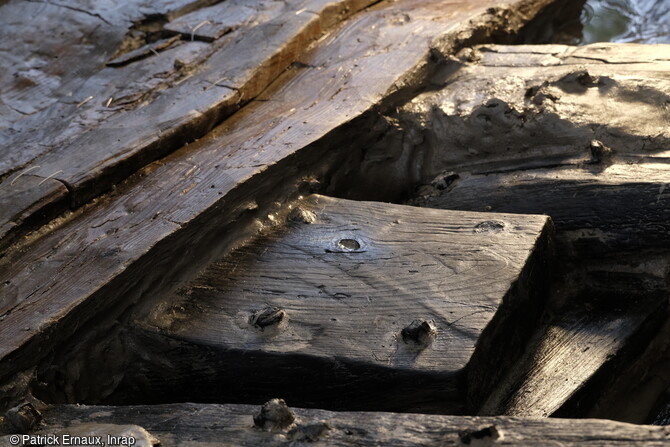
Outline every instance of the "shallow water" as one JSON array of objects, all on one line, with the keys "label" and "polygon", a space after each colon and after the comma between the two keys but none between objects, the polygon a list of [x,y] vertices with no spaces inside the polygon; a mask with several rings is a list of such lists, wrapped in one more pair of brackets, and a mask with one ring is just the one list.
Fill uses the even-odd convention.
[{"label": "shallow water", "polygon": [[618,42],[657,43],[670,43],[670,0],[587,0],[581,19],[583,26],[583,33],[582,44],[607,41]]}]

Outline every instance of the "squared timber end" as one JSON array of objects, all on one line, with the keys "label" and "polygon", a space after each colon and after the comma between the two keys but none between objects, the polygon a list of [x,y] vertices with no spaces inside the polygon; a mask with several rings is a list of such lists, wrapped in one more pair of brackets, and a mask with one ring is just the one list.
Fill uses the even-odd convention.
[{"label": "squared timber end", "polygon": [[[151,372],[153,387],[176,390],[183,381],[202,383],[204,396],[184,396],[190,399],[212,398],[212,385],[235,379],[236,389],[222,391],[227,399],[262,399],[276,390],[302,405],[325,405],[332,408],[367,408],[366,398],[375,401],[375,408],[408,409],[395,407],[409,395],[416,400],[410,407],[443,411],[464,411],[464,401],[483,398],[523,348],[523,340],[532,329],[533,316],[542,308],[544,275],[546,271],[551,224],[547,217],[421,209],[384,203],[350,201],[312,195],[295,205],[282,224],[214,263],[151,312],[136,319],[135,333],[162,361],[159,369]],[[465,387],[477,387],[475,395]]]}]

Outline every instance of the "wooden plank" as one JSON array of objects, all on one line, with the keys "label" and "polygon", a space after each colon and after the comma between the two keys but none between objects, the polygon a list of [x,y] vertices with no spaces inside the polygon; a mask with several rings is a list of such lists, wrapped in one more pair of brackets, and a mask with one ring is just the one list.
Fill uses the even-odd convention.
[{"label": "wooden plank", "polygon": [[67,205],[67,188],[61,183],[55,180],[33,176],[28,173],[23,174],[19,173],[6,182],[0,184],[0,258],[2,254],[2,249],[23,233],[16,228],[20,228],[24,231],[32,229],[55,217],[58,210]]},{"label": "wooden plank", "polygon": [[[251,4],[247,2],[231,0],[218,3],[212,6],[200,9],[167,24],[164,29],[169,32],[182,35],[186,38],[192,40],[197,39],[211,42],[255,19],[261,22],[268,20],[262,17],[258,20],[257,16],[263,11],[271,8],[273,2],[263,2]],[[281,7],[275,3],[275,8]]]},{"label": "wooden plank", "polygon": [[[4,69],[0,74],[0,82],[3,87],[0,105],[0,178],[20,169],[37,157],[53,148],[49,135],[58,134],[62,127],[61,120],[67,121],[78,116],[77,104],[88,96],[78,97],[79,90],[84,88],[91,77],[95,77],[108,58],[123,46],[130,29],[132,33],[141,34],[141,30],[135,28],[132,24],[152,22],[149,18],[168,20],[213,2],[210,0],[168,0],[157,2],[142,0],[124,1],[121,5],[113,1],[99,1],[83,5],[79,1],[66,0],[59,2],[37,1],[19,1],[3,2],[0,6],[4,26],[0,30],[1,39],[15,44],[1,48]],[[43,128],[53,129],[37,139],[33,134]]]},{"label": "wooden plank", "polygon": [[[665,322],[661,328],[655,332],[652,340],[644,344],[642,353],[636,357],[634,361],[628,362],[618,374],[612,384],[600,394],[592,409],[586,415],[587,417],[616,420],[632,423],[647,423],[657,425],[669,425],[668,414],[670,379],[668,375],[668,366],[670,362],[670,319],[666,318]],[[668,285],[664,284],[661,290],[666,289]]]},{"label": "wooden plank", "polygon": [[534,339],[529,342],[525,357],[518,362],[518,367],[505,379],[504,384],[491,394],[480,410],[480,414],[503,414],[515,416],[544,417],[555,415],[566,417],[584,416],[593,408],[595,401],[605,393],[624,368],[648,343],[654,331],[667,314],[667,293],[644,293],[634,294],[588,290],[569,300],[574,304],[563,309],[534,335]]},{"label": "wooden plank", "polygon": [[658,406],[656,410],[656,414],[653,414],[650,423],[654,425],[670,425],[670,393],[666,392],[663,397],[663,399]]},{"label": "wooden plank", "polygon": [[668,183],[670,167],[663,163],[629,164],[618,163],[608,166],[585,164],[577,168],[566,167],[551,169],[528,170],[486,175],[463,175],[454,181],[449,188],[425,199],[425,205],[435,208],[501,212],[546,214],[552,217],[564,254],[578,258],[604,256],[610,256],[613,251],[631,251],[670,246],[670,229],[667,217],[667,210],[670,205]]},{"label": "wooden plank", "polygon": [[101,428],[106,424],[105,430],[118,432],[119,427],[140,426],[160,441],[162,447],[192,446],[201,447],[230,445],[245,446],[323,445],[334,446],[439,446],[484,445],[537,446],[555,445],[568,446],[662,446],[667,444],[670,434],[666,427],[627,424],[604,420],[544,419],[497,417],[470,417],[385,413],[338,413],[330,411],[290,408],[297,419],[290,427],[275,431],[265,431],[254,427],[254,415],[258,414],[260,407],[245,405],[218,405],[174,404],[170,405],[122,407],[86,406],[57,406],[44,410],[45,427],[30,434],[63,432],[69,433]]},{"label": "wooden plank", "polygon": [[[629,45],[603,43],[579,47],[559,45],[487,45],[465,49],[441,68],[440,72],[431,78],[432,87],[378,120],[371,126],[384,129],[384,138],[366,148],[365,159],[350,180],[361,191],[376,190],[378,195],[367,197],[373,200],[392,200],[407,195],[407,185],[426,183],[444,171],[486,173],[582,164],[591,160],[590,142],[595,139],[610,147],[621,162],[645,163],[650,162],[668,163],[670,158],[666,103],[670,97],[670,82],[668,78],[670,45]],[[391,183],[384,189],[374,185]]]},{"label": "wooden plank", "polygon": [[[358,202],[315,196],[296,204],[290,218],[298,221],[288,227],[281,226],[210,265],[203,274],[183,286],[174,296],[163,296],[155,307],[130,317],[140,330],[130,329],[120,373],[110,360],[99,358],[90,364],[70,356],[66,362],[94,368],[101,361],[110,366],[98,374],[101,384],[109,383],[103,376],[113,376],[122,382],[106,399],[113,402],[180,400],[191,401],[262,401],[279,388],[282,395],[303,406],[348,409],[426,410],[464,413],[467,399],[474,401],[489,394],[498,379],[523,351],[523,340],[530,335],[543,304],[548,263],[549,228],[546,217],[438,211],[371,202]],[[66,388],[98,387],[75,378]],[[97,392],[102,396],[111,392],[101,387]],[[79,352],[90,359],[87,348]]]},{"label": "wooden plank", "polygon": [[[211,128],[259,93],[291,63],[299,58],[309,45],[338,21],[374,2],[374,0],[315,0],[305,3],[297,0],[277,3],[258,0],[254,2],[231,2],[228,11],[239,10],[246,14],[254,6],[254,19],[235,31],[227,38],[214,42],[211,49],[199,52],[191,63],[185,63],[180,56],[165,51],[153,57],[143,59],[140,66],[132,65],[118,74],[112,67],[89,76],[84,89],[78,89],[75,101],[61,102],[30,118],[16,135],[11,135],[5,145],[21,155],[22,163],[10,163],[0,176],[20,167],[24,169],[35,168],[32,174],[45,177],[55,172],[54,178],[69,184],[70,202],[75,206],[80,206],[148,163],[206,134]],[[298,14],[299,6],[306,6],[309,12]],[[147,47],[137,50],[144,53],[151,50]],[[30,125],[39,130],[32,134]]]},{"label": "wooden plank", "polygon": [[[475,34],[487,36],[500,26],[516,30],[546,3],[541,1],[525,3],[524,15],[511,14],[505,25],[492,21],[486,10],[498,2],[470,4],[447,15],[441,1],[420,3],[406,1],[383,5],[355,16],[312,50],[304,59],[305,67],[286,72],[260,100],[253,103],[210,135],[176,152],[163,162],[152,164],[109,196],[80,211],[27,246],[10,251],[0,263],[0,297],[10,292],[18,305],[3,310],[4,324],[0,326],[0,337],[5,340],[0,349],[0,376],[9,377],[47,355],[47,346],[63,340],[104,309],[114,307],[118,312],[147,294],[157,294],[166,287],[165,278],[181,278],[224,253],[245,231],[253,232],[276,205],[297,194],[309,175],[317,182],[330,179],[334,188],[337,180],[332,173],[351,162],[352,129],[334,132],[338,125],[350,122],[390,95],[411,91],[423,82],[433,47],[448,54],[458,40]],[[314,98],[312,91],[325,100],[305,103],[305,97]],[[18,287],[8,292],[6,280]],[[519,5],[510,4],[511,12]]]}]

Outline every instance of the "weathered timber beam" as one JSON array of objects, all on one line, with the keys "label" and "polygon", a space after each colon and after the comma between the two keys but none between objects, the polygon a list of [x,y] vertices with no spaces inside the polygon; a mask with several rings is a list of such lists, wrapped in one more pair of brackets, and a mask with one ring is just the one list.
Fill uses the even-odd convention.
[{"label": "weathered timber beam", "polygon": [[[603,416],[607,411],[597,410],[599,393],[606,394],[628,361],[640,354],[667,314],[667,294],[653,291],[667,286],[665,265],[644,257],[644,252],[669,248],[667,219],[670,213],[666,190],[669,169],[665,144],[668,140],[664,103],[670,91],[666,73],[670,66],[661,46],[599,44],[579,48],[564,46],[484,46],[463,53],[453,67],[435,80],[447,82],[442,89],[421,95],[409,102],[396,118],[412,134],[422,134],[423,140],[415,137],[417,157],[427,156],[422,175],[431,176],[442,170],[413,203],[441,209],[548,214],[555,223],[558,254],[583,268],[581,290],[573,294],[571,281],[556,281],[554,294],[570,304],[556,313],[529,343],[527,355],[481,409],[481,413],[542,416],[591,413]],[[627,262],[646,265],[656,276],[654,287],[643,287],[644,276],[617,257],[633,253]],[[618,275],[637,280],[638,291],[632,283],[604,284]]]},{"label": "weathered timber beam", "polygon": [[[14,201],[1,224],[9,223],[10,230],[0,234],[0,250],[35,226],[35,222],[45,223],[59,212],[82,205],[147,164],[202,136],[245,103],[256,96],[292,63],[299,60],[310,44],[347,16],[375,2],[371,0],[317,0],[280,2],[256,0],[252,2],[227,2],[180,17],[186,21],[196,13],[238,15],[246,17],[230,35],[211,43],[193,42],[188,34],[184,35],[185,43],[170,39],[160,46],[152,44],[113,59],[111,66],[72,80],[79,85],[69,93],[71,100],[60,99],[42,111],[17,122],[15,130],[4,132],[0,155],[0,177],[5,177],[0,187],[28,170],[35,180],[33,194],[44,193],[38,186],[43,178],[55,179],[68,186],[68,200],[55,200],[54,195],[43,194],[41,201],[52,202],[46,219],[39,219],[31,214],[31,201]],[[124,43],[106,42],[105,50],[111,53],[123,48]],[[163,32],[162,24],[170,19],[166,17],[155,24],[154,35]],[[13,14],[13,5],[6,5],[2,8]],[[41,3],[27,3],[37,9]],[[193,33],[202,28],[195,24]],[[206,6],[212,2],[201,2],[200,6]],[[76,44],[72,51],[81,50]]]},{"label": "weathered timber beam", "polygon": [[[667,315],[667,293],[643,293],[638,294],[584,290],[578,297],[572,297],[571,305],[561,310],[539,329],[527,343],[524,358],[517,362],[517,367],[507,376],[479,410],[479,414],[542,417],[552,416],[569,417],[584,416],[597,405],[596,401],[608,392],[625,367],[643,350],[660,324]],[[624,405],[629,406],[630,398]]]},{"label": "weathered timber beam", "polygon": [[406,192],[406,185],[429,182],[443,171],[486,173],[589,163],[593,158],[590,148],[592,140],[599,140],[622,162],[641,163],[652,162],[667,163],[670,159],[667,102],[670,98],[670,82],[668,78],[670,45],[603,44],[575,47],[560,45],[488,45],[465,49],[442,67],[440,72],[431,78],[432,88],[382,117],[375,125],[385,129],[384,138],[366,148],[360,169],[351,174],[349,198],[363,197],[362,191],[375,190],[376,194],[365,198],[375,200],[392,200]]},{"label": "weathered timber beam", "polygon": [[[130,316],[126,328],[103,341],[91,340],[73,350],[75,354],[59,356],[38,372],[36,382],[51,384],[38,395],[49,400],[127,403],[178,401],[219,402],[263,402],[278,393],[299,405],[317,408],[465,413],[467,402],[477,407],[520,356],[544,306],[550,258],[551,225],[546,217],[430,210],[382,203],[349,201],[313,195],[294,205],[287,222],[209,265],[203,274],[183,285],[172,295],[160,296],[154,305]],[[53,375],[63,378],[55,389]]]},{"label": "weathered timber beam", "polygon": [[[666,427],[628,424],[604,420],[544,419],[500,417],[470,417],[383,413],[341,413],[319,410],[289,408],[285,418],[260,416],[260,407],[245,405],[216,405],[174,404],[168,405],[120,407],[92,406],[56,406],[43,410],[44,426],[29,434],[116,434],[130,430],[144,443],[154,437],[162,447],[209,447],[229,445],[254,447],[295,445],[334,446],[456,446],[475,445],[544,446],[550,445],[602,447],[619,446],[665,446],[670,439],[670,430]],[[274,424],[279,428],[266,430],[257,426]],[[8,441],[9,436],[3,436],[0,441]]]},{"label": "weathered timber beam", "polygon": [[[464,42],[485,38],[496,32],[513,33],[550,1],[483,2],[451,3],[436,0],[422,2],[406,1],[384,4],[353,17],[316,46],[297,67],[283,74],[264,95],[204,138],[147,167],[108,196],[60,220],[6,254],[0,262],[1,338],[5,341],[0,348],[0,376],[8,377],[35,364],[37,358],[47,356],[50,348],[78,330],[104,309],[117,309],[108,316],[121,314],[127,306],[172,285],[170,280],[189,274],[235,245],[242,235],[254,232],[276,204],[299,192],[297,186],[308,173],[322,180],[346,164],[349,146],[360,144],[360,136],[342,125],[369,118],[381,101],[395,93],[411,91],[422,83],[436,51],[448,54]],[[500,11],[510,11],[502,21]]]},{"label": "weathered timber beam", "polygon": [[545,214],[551,216],[555,224],[562,253],[572,257],[596,257],[609,256],[616,251],[633,251],[670,246],[670,191],[666,189],[670,173],[670,165],[659,163],[632,164],[622,163],[608,165],[584,163],[581,167],[562,167],[551,169],[528,170],[484,175],[464,175],[454,181],[447,189],[425,199],[426,206],[438,208],[463,210]]}]

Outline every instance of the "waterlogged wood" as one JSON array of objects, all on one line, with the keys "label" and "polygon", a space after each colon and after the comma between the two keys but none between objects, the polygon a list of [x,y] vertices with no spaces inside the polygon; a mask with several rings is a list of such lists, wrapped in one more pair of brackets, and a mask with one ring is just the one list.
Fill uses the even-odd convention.
[{"label": "waterlogged wood", "polygon": [[[416,123],[426,122],[427,145],[449,140],[452,146],[438,154],[422,147],[425,154],[437,154],[430,165],[435,169],[447,167],[455,172],[444,172],[419,192],[425,196],[413,202],[436,208],[477,211],[549,214],[556,226],[559,254],[574,262],[612,257],[613,253],[638,253],[668,247],[668,166],[663,142],[668,140],[663,102],[670,91],[664,72],[668,62],[662,48],[603,44],[579,48],[563,46],[482,47],[461,55],[462,69],[445,73],[441,79],[450,81],[443,90],[417,97],[405,112],[427,113],[433,104],[430,121],[413,116]],[[626,295],[631,283],[619,290],[599,284],[601,297],[594,292],[568,298],[579,308],[562,310],[531,340],[527,355],[483,406],[481,413],[540,416],[584,414],[593,408],[596,397],[611,385],[625,362],[641,352],[665,314],[665,297],[649,291],[648,296]],[[648,268],[654,263],[645,259]]]},{"label": "waterlogged wood", "polygon": [[[148,163],[206,134],[211,128],[259,93],[291,63],[297,60],[310,44],[340,20],[374,2],[369,0],[313,1],[307,4],[309,12],[297,13],[304,2],[259,2],[231,2],[227,10],[248,14],[251,6],[254,15],[228,37],[214,42],[211,48],[191,45],[185,47],[198,49],[197,54],[185,57],[175,52],[163,51],[150,47],[139,49],[139,53],[113,60],[111,65],[124,65],[123,74],[112,66],[79,80],[78,88],[70,92],[71,100],[59,101],[22,121],[15,132],[8,132],[4,146],[20,157],[8,157],[0,172],[0,176],[18,169],[32,169],[32,175],[46,177],[50,175],[69,185],[70,204],[80,206]],[[150,53],[150,57],[129,65],[132,59]],[[26,213],[17,202],[15,214]],[[111,55],[117,48],[111,46],[106,54]]]},{"label": "waterlogged wood", "polygon": [[38,433],[51,433],[55,431],[73,429],[84,424],[139,425],[160,441],[161,447],[209,447],[229,445],[254,447],[261,446],[309,445],[320,446],[423,446],[507,445],[512,446],[640,446],[665,446],[670,440],[670,430],[666,427],[628,424],[604,420],[588,419],[584,420],[493,417],[470,417],[385,413],[354,413],[294,408],[295,422],[285,429],[273,432],[254,428],[254,417],[260,410],[260,406],[234,405],[173,404],[169,405],[119,407],[89,406],[56,406],[44,411],[45,425]]},{"label": "waterlogged wood", "polygon": [[545,214],[551,216],[566,254],[584,257],[607,256],[614,250],[637,250],[670,246],[670,224],[667,217],[670,204],[670,166],[664,163],[647,163],[639,164],[619,163],[610,165],[605,161],[598,163],[586,162],[579,167],[563,167],[551,169],[527,170],[485,175],[463,175],[454,181],[448,189],[426,198],[425,203],[429,207],[475,211]]},{"label": "waterlogged wood", "polygon": [[0,254],[4,247],[15,240],[21,233],[17,228],[27,230],[35,227],[53,218],[61,207],[67,206],[67,188],[61,183],[55,180],[33,176],[28,173],[23,174],[19,173],[8,181],[0,184]]},{"label": "waterlogged wood", "polygon": [[515,416],[545,417],[555,415],[563,416],[583,416],[610,385],[626,365],[646,346],[654,331],[667,313],[666,293],[631,294],[616,291],[604,292],[589,291],[571,300],[577,304],[570,309],[564,309],[534,335],[533,339],[528,343],[525,357],[518,362],[518,366],[489,398],[480,410],[480,414],[503,414]]},{"label": "waterlogged wood", "polygon": [[262,22],[268,20],[261,17],[257,18],[260,10],[268,9],[273,2],[276,8],[281,8],[280,3],[267,1],[250,3],[246,1],[226,0],[212,6],[195,11],[167,24],[164,29],[169,32],[180,34],[192,40],[197,39],[211,42],[236,29],[254,20]]},{"label": "waterlogged wood", "polygon": [[[135,0],[119,3],[111,1],[83,2],[75,0],[66,0],[58,2],[30,0],[1,2],[0,11],[4,25],[0,31],[1,40],[14,43],[0,49],[4,68],[0,74],[0,81],[3,86],[0,110],[0,177],[20,169],[36,157],[53,149],[59,133],[68,127],[67,123],[80,115],[76,105],[88,96],[78,96],[91,79],[96,77],[105,63],[124,43],[131,34],[140,36],[142,31],[133,27],[136,22],[150,22],[147,17],[168,21],[204,5],[211,4],[213,0],[167,0],[161,1]],[[107,100],[96,96],[97,105]]]},{"label": "waterlogged wood", "polygon": [[370,202],[357,202],[314,196],[294,207],[288,227],[280,227],[210,265],[202,275],[187,284],[174,296],[165,296],[149,314],[133,316],[142,332],[131,346],[138,347],[123,380],[131,389],[117,388],[118,399],[157,401],[168,399],[206,401],[262,401],[276,391],[300,405],[348,409],[430,410],[444,412],[464,412],[467,399],[487,394],[523,349],[501,340],[523,341],[532,331],[534,318],[544,305],[549,231],[547,217],[438,211]]},{"label": "waterlogged wood", "polygon": [[[240,225],[255,229],[243,216],[254,216],[254,209],[268,210],[294,193],[299,178],[312,172],[319,180],[338,169],[345,160],[351,143],[351,129],[338,133],[333,130],[375,106],[386,95],[419,87],[433,47],[448,53],[454,46],[454,39],[471,39],[476,30],[484,36],[502,29],[512,33],[546,5],[546,1],[517,2],[507,6],[514,12],[523,4],[524,15],[512,13],[504,24],[485,11],[500,2],[455,4],[448,15],[441,1],[418,3],[408,1],[389,3],[354,16],[313,49],[294,70],[285,73],[262,99],[247,106],[216,131],[170,156],[164,162],[152,164],[111,196],[87,207],[27,246],[7,253],[0,266],[3,323],[0,327],[0,376],[6,377],[36,363],[59,339],[70,335],[101,310],[111,306],[122,308],[145,294],[165,288],[167,278],[176,278],[205,264],[208,256],[219,256],[236,233],[228,226],[241,219]],[[257,85],[265,85],[268,79],[253,78]],[[254,65],[241,72],[249,76]],[[304,41],[292,49],[304,48]]]},{"label": "waterlogged wood", "polygon": [[[113,67],[119,67],[154,55],[158,55],[158,53],[178,44],[180,37],[178,36],[174,36],[168,39],[164,39],[144,45],[134,50],[129,51],[107,62],[106,66]],[[111,69],[108,73],[113,72]]]},{"label": "waterlogged wood", "polygon": [[[484,173],[580,164],[591,160],[590,143],[595,138],[611,149],[621,161],[639,163],[652,162],[667,163],[670,159],[668,148],[670,133],[667,123],[667,102],[670,98],[670,83],[667,74],[670,69],[670,45],[644,45],[603,43],[579,47],[559,45],[522,45],[518,46],[488,45],[465,49],[431,78],[433,87],[381,119],[373,126],[385,129],[384,139],[366,148],[366,156],[359,170],[352,177],[352,197],[358,197],[355,190],[366,191],[378,184],[389,184],[373,198],[380,200],[392,199],[404,193],[403,185],[429,181],[444,170],[459,172]],[[404,166],[417,166],[410,171]],[[396,181],[387,181],[388,175]]]}]

